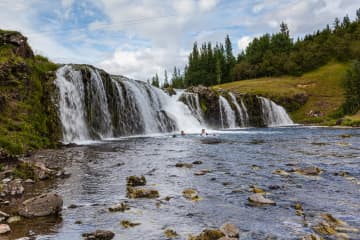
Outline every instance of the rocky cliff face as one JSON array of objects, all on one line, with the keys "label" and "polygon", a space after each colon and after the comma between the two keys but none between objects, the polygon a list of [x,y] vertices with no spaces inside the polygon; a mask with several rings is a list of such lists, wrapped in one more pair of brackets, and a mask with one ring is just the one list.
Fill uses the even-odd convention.
[{"label": "rocky cliff face", "polygon": [[0,151],[11,153],[22,153],[29,150],[49,146],[53,146],[57,141],[59,137],[59,125],[56,111],[51,99],[54,94],[54,89],[53,81],[55,77],[54,72],[57,68],[57,65],[40,56],[35,56],[32,50],[28,45],[26,37],[17,32],[0,30]]}]

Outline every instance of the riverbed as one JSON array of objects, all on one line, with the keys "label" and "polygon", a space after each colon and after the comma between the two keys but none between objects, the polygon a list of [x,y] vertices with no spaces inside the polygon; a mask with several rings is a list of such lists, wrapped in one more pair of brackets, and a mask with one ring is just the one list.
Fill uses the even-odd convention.
[{"label": "riverbed", "polygon": [[[116,239],[167,239],[164,234],[165,229],[174,229],[179,235],[178,239],[187,239],[189,234],[196,234],[207,228],[217,228],[225,222],[235,223],[240,229],[240,239],[298,239],[313,232],[312,227],[320,221],[322,213],[329,213],[356,228],[360,228],[360,129],[343,129],[296,127],[287,128],[244,129],[216,132],[216,138],[221,140],[219,144],[207,144],[202,142],[203,138],[196,134],[183,136],[167,134],[116,139],[39,153],[38,157],[46,158],[50,161],[61,161],[67,172],[72,173],[69,178],[58,180],[50,185],[46,191],[59,193],[64,198],[64,207],[61,218],[51,219],[47,218],[38,220],[42,227],[22,222],[11,225],[13,232],[10,237],[23,237],[30,233],[40,239],[82,239],[81,234],[99,229],[114,231]],[[126,194],[126,176],[146,176],[147,185],[158,190],[160,194],[159,199],[127,199]],[[251,185],[266,191],[266,197],[276,202],[276,206],[251,206],[247,198],[252,194]],[[292,169],[315,166],[323,170],[319,176],[306,176],[292,172]],[[183,198],[182,191],[186,188],[195,188],[202,200],[194,202]],[[132,209],[122,212],[110,212],[107,208],[125,201]],[[194,164],[192,168],[177,168],[175,163],[191,163],[198,160],[203,164]],[[296,215],[294,207],[295,203],[301,203],[305,217]],[[132,228],[125,228],[119,224],[125,220],[141,224]],[[273,174],[277,168],[289,172],[288,176]],[[198,171],[206,169],[210,172],[201,176],[193,175]],[[348,233],[350,239],[360,239],[359,233]]]}]

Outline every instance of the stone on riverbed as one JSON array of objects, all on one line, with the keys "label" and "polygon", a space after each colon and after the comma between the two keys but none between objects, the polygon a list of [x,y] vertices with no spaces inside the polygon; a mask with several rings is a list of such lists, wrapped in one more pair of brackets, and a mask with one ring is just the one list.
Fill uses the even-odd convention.
[{"label": "stone on riverbed", "polygon": [[252,195],[248,198],[249,202],[250,202],[254,204],[273,205],[275,205],[277,204],[273,201],[264,197],[263,195],[259,193],[256,193]]},{"label": "stone on riverbed", "polygon": [[320,175],[323,171],[319,168],[315,166],[311,166],[307,167],[293,170],[296,172],[296,173],[304,175],[315,176]]},{"label": "stone on riverbed", "polygon": [[159,192],[156,190],[151,188],[137,187],[127,187],[127,197],[130,198],[158,198],[159,196]]},{"label": "stone on riverbed", "polygon": [[1,222],[9,218],[10,216],[10,215],[4,212],[0,211],[0,222]]},{"label": "stone on riverbed", "polygon": [[127,210],[130,210],[129,204],[128,206],[126,203],[121,203],[116,205],[115,205],[109,208],[109,211],[112,212],[123,212]]},{"label": "stone on riverbed", "polygon": [[124,220],[119,223],[125,228],[130,228],[140,225],[140,223],[135,223],[128,220]]},{"label": "stone on riverbed", "polygon": [[227,237],[231,239],[232,238],[239,238],[240,231],[235,224],[229,223],[225,223],[220,227],[220,231]]},{"label": "stone on riverbed", "polygon": [[114,238],[115,234],[113,232],[105,230],[97,230],[94,232],[90,233],[86,233],[82,234],[85,240],[110,240]]},{"label": "stone on riverbed", "polygon": [[291,174],[285,171],[280,169],[276,169],[276,170],[271,173],[274,174],[282,176],[288,176]]},{"label": "stone on riverbed", "polygon": [[58,195],[53,193],[47,193],[49,194],[44,194],[24,201],[20,206],[18,211],[19,215],[20,215],[27,218],[39,217],[57,214],[61,211],[63,205],[63,201],[61,197],[61,196]]},{"label": "stone on riverbed", "polygon": [[12,196],[18,195],[22,195],[24,192],[24,188],[22,184],[22,180],[20,179],[16,179],[11,181],[7,184],[7,186],[5,190],[6,193]]},{"label": "stone on riverbed", "polygon": [[170,239],[178,237],[178,233],[174,230],[170,229],[168,229],[164,231],[164,235],[165,235],[167,239]]},{"label": "stone on riverbed", "polygon": [[184,189],[182,193],[185,198],[192,201],[197,201],[201,200],[201,199],[196,190],[191,188],[187,188],[189,189]]},{"label": "stone on riverbed", "polygon": [[23,219],[19,216],[11,216],[13,217],[9,217],[7,220],[7,223],[10,224],[21,221]]},{"label": "stone on riverbed", "polygon": [[5,224],[0,224],[0,234],[4,234],[10,232],[11,230],[9,225]]},{"label": "stone on riverbed", "polygon": [[315,234],[311,234],[309,235],[305,236],[300,240],[323,240],[323,238]]},{"label": "stone on riverbed", "polygon": [[130,176],[126,178],[127,182],[127,186],[134,187],[141,186],[145,186],[146,184],[146,180],[144,176],[139,177],[137,176]]},{"label": "stone on riverbed", "polygon": [[218,229],[205,229],[204,231],[197,236],[194,236],[190,235],[188,239],[189,240],[218,240],[225,236],[223,232],[222,232]]},{"label": "stone on riverbed", "polygon": [[192,168],[193,166],[193,164],[189,163],[176,163],[176,165],[175,166],[179,168]]}]

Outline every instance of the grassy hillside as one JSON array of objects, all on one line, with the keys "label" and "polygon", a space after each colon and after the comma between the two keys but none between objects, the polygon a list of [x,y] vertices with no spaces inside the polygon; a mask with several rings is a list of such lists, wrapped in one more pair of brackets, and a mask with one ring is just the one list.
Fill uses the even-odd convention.
[{"label": "grassy hillside", "polygon": [[[214,88],[220,88],[240,93],[251,93],[268,97],[280,104],[285,105],[291,116],[295,122],[302,123],[335,124],[336,120],[331,117],[340,107],[344,100],[342,82],[348,66],[347,64],[337,63],[330,63],[314,71],[307,73],[300,77],[290,77],[286,76],[282,77],[267,78],[263,78],[233,82],[216,86]],[[296,99],[300,96],[308,97],[306,103],[300,106],[295,107],[285,103],[291,101],[296,102]]]},{"label": "grassy hillside", "polygon": [[57,68],[57,65],[40,56],[34,56],[32,51],[26,42],[26,38],[17,32],[0,30],[0,35],[0,156],[2,151],[12,154],[16,154],[23,153],[29,150],[46,147],[53,146],[59,138],[59,132],[56,112],[51,101],[54,87],[52,83],[54,78],[54,72]]}]

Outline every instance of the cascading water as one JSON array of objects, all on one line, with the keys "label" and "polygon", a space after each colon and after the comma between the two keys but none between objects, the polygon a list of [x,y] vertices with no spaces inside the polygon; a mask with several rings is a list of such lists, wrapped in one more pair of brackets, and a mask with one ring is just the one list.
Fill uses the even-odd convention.
[{"label": "cascading water", "polygon": [[102,139],[112,137],[128,136],[128,135],[170,132],[178,130],[183,130],[187,132],[195,131],[199,132],[202,127],[200,121],[195,118],[187,106],[178,100],[179,96],[170,97],[162,91],[146,83],[132,80],[119,76],[110,76],[102,73],[98,70],[89,66],[83,67],[66,65],[57,71],[57,78],[55,83],[59,90],[59,108],[60,118],[63,128],[63,140],[65,143],[74,142],[80,142],[93,139]]},{"label": "cascading water", "polygon": [[84,87],[81,74],[77,71],[72,71],[71,67],[67,66],[64,66],[57,71],[56,75],[57,77],[55,83],[59,90],[60,98],[59,102],[60,116],[60,121],[62,122],[63,130],[63,141],[67,143],[72,142],[76,140],[85,140],[90,138],[86,121],[84,101]]},{"label": "cascading water", "polygon": [[236,117],[234,112],[227,100],[224,97],[220,96],[219,99],[219,104],[221,120],[221,124],[224,129],[224,127],[229,128],[235,128],[236,126]]},{"label": "cascading water", "polygon": [[200,122],[200,123],[204,124],[205,120],[204,122],[203,112],[201,108],[198,94],[194,93],[185,92],[182,90],[178,90],[177,95],[181,96],[181,97],[190,110],[193,116],[197,118]]},{"label": "cascading water", "polygon": [[[248,110],[242,99],[237,99],[235,95],[229,92],[229,101],[222,96],[215,97],[218,105],[212,103],[208,106],[204,106],[204,113],[200,104],[198,93],[191,93],[178,90],[176,94],[171,97],[161,90],[143,82],[133,80],[120,76],[111,76],[100,70],[89,66],[75,65],[65,65],[58,70],[55,83],[59,90],[59,114],[63,129],[63,141],[66,143],[133,135],[169,132],[183,130],[187,132],[198,132],[207,125],[212,118],[211,127],[231,128],[251,126]],[[289,125],[293,123],[283,108],[270,100],[262,97],[257,97],[261,103],[261,109],[255,111],[260,112],[264,125],[269,126]],[[212,110],[209,110],[210,105]]]},{"label": "cascading water", "polygon": [[240,104],[236,97],[233,93],[229,92],[229,96],[231,97],[232,102],[234,105],[239,115],[241,127],[245,127],[248,126],[248,115],[247,110],[242,100],[240,98]]},{"label": "cascading water", "polygon": [[290,125],[294,124],[286,112],[284,108],[278,105],[272,101],[266,98],[262,97],[257,97],[260,99],[262,107],[263,119],[264,123],[268,126],[281,126]]}]

